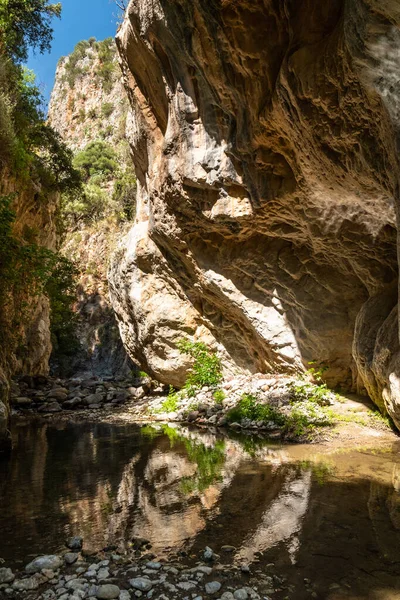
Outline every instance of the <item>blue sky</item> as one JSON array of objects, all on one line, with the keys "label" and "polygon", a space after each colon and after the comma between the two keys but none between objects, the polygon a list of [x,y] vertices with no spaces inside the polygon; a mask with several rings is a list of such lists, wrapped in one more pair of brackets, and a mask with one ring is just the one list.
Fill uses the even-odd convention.
[{"label": "blue sky", "polygon": [[54,82],[54,77],[57,63],[60,57],[71,53],[77,42],[92,36],[99,40],[115,35],[117,27],[116,20],[117,7],[112,0],[62,0],[62,14],[61,19],[54,19],[53,23],[54,29],[54,35],[51,53],[41,54],[30,54],[27,66],[37,74],[37,82],[47,102]]}]

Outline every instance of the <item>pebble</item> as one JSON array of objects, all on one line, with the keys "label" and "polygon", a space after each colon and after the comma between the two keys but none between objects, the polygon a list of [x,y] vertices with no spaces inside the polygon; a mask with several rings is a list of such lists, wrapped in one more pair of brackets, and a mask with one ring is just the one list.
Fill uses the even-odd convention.
[{"label": "pebble", "polygon": [[96,597],[100,600],[112,600],[118,598],[119,598],[120,593],[120,589],[118,586],[111,584],[106,584],[104,585],[100,585],[97,590],[96,595]]},{"label": "pebble", "polygon": [[204,551],[203,553],[203,557],[205,561],[209,562],[213,560],[214,558],[214,554],[213,550],[209,547],[207,546]]},{"label": "pebble", "polygon": [[65,563],[70,565],[75,563],[77,560],[80,554],[76,553],[69,552],[64,555],[64,559]]},{"label": "pebble", "polygon": [[234,594],[233,596],[232,592],[226,591],[228,592],[225,592],[221,595],[220,600],[234,600]]},{"label": "pebble", "polygon": [[0,568],[0,584],[9,583],[15,580],[15,576],[10,568],[6,568],[2,567],[4,568]]},{"label": "pebble", "polygon": [[131,586],[132,587],[137,590],[142,591],[148,591],[152,588],[153,584],[152,581],[146,578],[141,577],[137,577],[130,580],[129,582]]},{"label": "pebble", "polygon": [[221,588],[221,583],[217,581],[214,581],[206,583],[205,588],[206,592],[209,594],[214,594],[218,592]]},{"label": "pebble", "polygon": [[161,564],[160,562],[149,561],[146,565],[147,568],[156,570],[160,569],[162,565]]},{"label": "pebble", "polygon": [[65,585],[66,588],[72,590],[79,590],[86,591],[88,587],[88,583],[86,579],[80,578],[75,578],[73,579],[68,581]]},{"label": "pebble", "polygon": [[108,568],[104,567],[101,567],[97,572],[97,577],[99,580],[106,579],[110,576],[110,574]]},{"label": "pebble", "polygon": [[196,587],[196,583],[191,581],[183,581],[185,582],[180,582],[176,584],[178,588],[179,588],[185,591],[190,591],[195,589]]},{"label": "pebble", "polygon": [[244,589],[239,589],[235,591],[233,595],[235,599],[236,600],[247,600],[248,598],[248,594],[246,590]]},{"label": "pebble", "polygon": [[28,591],[33,590],[38,588],[40,584],[40,580],[37,578],[33,577],[35,576],[20,580],[15,580],[12,586],[14,590],[21,591]]}]

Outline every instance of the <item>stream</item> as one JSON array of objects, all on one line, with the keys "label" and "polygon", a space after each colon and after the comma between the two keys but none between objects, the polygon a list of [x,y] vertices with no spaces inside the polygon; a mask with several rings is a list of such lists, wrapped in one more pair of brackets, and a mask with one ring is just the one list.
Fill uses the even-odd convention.
[{"label": "stream", "polygon": [[[16,423],[13,433],[14,449],[11,458],[0,462],[0,556],[8,566],[19,568],[39,554],[62,551],[66,537],[83,535],[86,548],[95,550],[112,544],[127,545],[135,538],[147,538],[158,557],[184,550],[194,561],[207,544],[225,561],[265,568],[272,563],[296,591],[295,598],[311,598],[303,583],[312,580],[317,598],[400,598],[400,441],[373,448],[325,453],[317,446],[279,445],[251,438],[229,437],[223,433],[168,425],[120,425],[104,423]],[[232,552],[224,552],[224,545],[235,546]]]}]

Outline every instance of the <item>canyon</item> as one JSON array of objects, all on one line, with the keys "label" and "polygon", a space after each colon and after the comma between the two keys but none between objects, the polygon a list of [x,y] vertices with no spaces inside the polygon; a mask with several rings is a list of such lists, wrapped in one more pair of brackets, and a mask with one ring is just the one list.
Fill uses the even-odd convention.
[{"label": "canyon", "polygon": [[[47,116],[35,75],[24,67],[31,49],[41,52],[63,47],[51,20],[62,10],[44,0],[6,1],[0,5],[0,508],[0,600],[130,600],[144,597],[162,600],[310,600],[392,600],[399,597],[400,485],[400,340],[398,306],[400,178],[400,6],[398,0],[139,0],[116,2],[121,18],[114,38],[77,40],[67,9],[63,21],[71,53],[58,59]],[[74,1],[86,35],[107,34],[105,7],[95,15]]]}]

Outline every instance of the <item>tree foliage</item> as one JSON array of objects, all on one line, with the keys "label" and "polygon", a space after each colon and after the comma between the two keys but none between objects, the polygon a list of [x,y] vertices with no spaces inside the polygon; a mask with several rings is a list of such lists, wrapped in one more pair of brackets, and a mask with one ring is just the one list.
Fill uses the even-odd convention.
[{"label": "tree foliage", "polygon": [[61,13],[61,3],[49,3],[48,0],[0,0],[0,46],[14,62],[19,63],[27,60],[29,47],[36,49],[41,53],[43,53],[50,50],[53,36],[52,21],[54,17],[60,17]]},{"label": "tree foliage", "polygon": [[82,176],[86,182],[91,176],[97,175],[103,178],[108,178],[118,169],[117,157],[114,151],[109,144],[100,140],[91,142],[81,151],[76,154],[73,160],[74,167],[81,170]]}]

